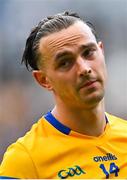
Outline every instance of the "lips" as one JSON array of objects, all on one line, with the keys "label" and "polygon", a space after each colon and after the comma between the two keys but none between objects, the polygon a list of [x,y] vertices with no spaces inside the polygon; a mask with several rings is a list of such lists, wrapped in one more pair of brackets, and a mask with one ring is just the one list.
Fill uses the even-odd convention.
[{"label": "lips", "polygon": [[83,86],[88,86],[94,83],[95,82],[97,81],[90,81],[84,84],[86,85]]},{"label": "lips", "polygon": [[86,87],[92,86],[97,80],[92,80],[85,82],[81,87],[81,88]]}]

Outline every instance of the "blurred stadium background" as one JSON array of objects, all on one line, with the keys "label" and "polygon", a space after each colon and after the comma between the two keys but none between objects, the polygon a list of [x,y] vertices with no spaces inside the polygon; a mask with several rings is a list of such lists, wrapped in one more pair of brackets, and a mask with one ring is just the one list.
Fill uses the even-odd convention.
[{"label": "blurred stadium background", "polygon": [[36,25],[40,20],[46,16],[65,11],[66,10],[70,10],[79,13],[83,18],[92,22],[95,26],[101,38],[104,43],[106,59],[106,63],[108,68],[108,82],[106,96],[106,110],[111,113],[121,117],[127,119],[127,47],[127,0],[0,0],[0,161],[2,160],[2,156],[8,145],[14,142],[19,137],[24,135],[26,131],[30,129],[31,125],[39,119],[42,115],[53,107],[53,100],[51,95],[43,89],[37,85],[31,75],[31,73],[26,71],[25,66],[21,66],[20,63],[26,39],[32,27]]}]

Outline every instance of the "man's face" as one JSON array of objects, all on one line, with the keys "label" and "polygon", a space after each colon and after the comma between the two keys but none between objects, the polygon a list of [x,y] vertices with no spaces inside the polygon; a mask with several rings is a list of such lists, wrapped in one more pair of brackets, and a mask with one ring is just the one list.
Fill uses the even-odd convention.
[{"label": "man's face", "polygon": [[[44,86],[48,89],[52,90],[55,96],[56,102],[61,102],[65,104],[70,107],[90,108],[94,106],[98,103],[103,99],[105,86],[106,76],[107,76],[103,51],[103,47],[101,42],[97,43],[95,38],[90,29],[87,25],[79,21],[74,24],[66,29],[59,31],[41,39],[40,44],[39,51],[43,54],[45,73],[45,78],[46,80]],[[40,69],[44,69],[41,66]]]}]

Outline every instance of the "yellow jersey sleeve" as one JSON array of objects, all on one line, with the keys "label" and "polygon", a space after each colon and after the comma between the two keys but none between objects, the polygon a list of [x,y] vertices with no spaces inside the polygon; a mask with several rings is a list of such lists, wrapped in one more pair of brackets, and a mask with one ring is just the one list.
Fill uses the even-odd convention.
[{"label": "yellow jersey sleeve", "polygon": [[37,178],[36,169],[32,160],[32,159],[27,151],[23,145],[18,142],[16,143],[11,145],[7,150],[4,156],[3,161],[0,167],[0,179],[4,179],[17,178],[28,178],[30,177]]}]

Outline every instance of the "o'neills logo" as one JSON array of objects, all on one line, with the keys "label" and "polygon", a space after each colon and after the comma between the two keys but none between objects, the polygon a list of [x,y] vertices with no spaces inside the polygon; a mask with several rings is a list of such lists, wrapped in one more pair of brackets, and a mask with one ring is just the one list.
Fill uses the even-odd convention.
[{"label": "o'neills logo", "polygon": [[97,156],[93,157],[93,160],[96,162],[108,161],[117,160],[117,157],[114,155],[110,153],[108,153],[104,156]]}]

